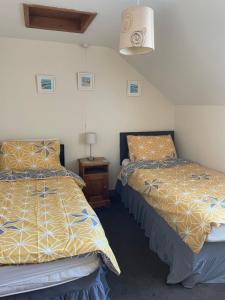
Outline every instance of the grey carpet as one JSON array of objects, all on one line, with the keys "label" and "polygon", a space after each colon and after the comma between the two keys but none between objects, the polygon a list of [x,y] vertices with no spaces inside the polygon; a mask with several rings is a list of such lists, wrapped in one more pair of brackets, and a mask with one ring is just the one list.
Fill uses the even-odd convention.
[{"label": "grey carpet", "polygon": [[175,285],[171,286],[166,284],[166,279],[168,272],[168,266],[161,261],[148,247],[148,240],[144,235],[144,231],[138,226],[133,218],[124,207],[120,201],[114,199],[110,208],[100,209],[96,210],[104,228],[106,235],[119,263],[122,273],[119,277],[110,272],[108,279],[111,290],[111,299],[114,300],[175,300],[225,300],[225,284],[200,284],[192,289],[186,289],[179,285]]}]

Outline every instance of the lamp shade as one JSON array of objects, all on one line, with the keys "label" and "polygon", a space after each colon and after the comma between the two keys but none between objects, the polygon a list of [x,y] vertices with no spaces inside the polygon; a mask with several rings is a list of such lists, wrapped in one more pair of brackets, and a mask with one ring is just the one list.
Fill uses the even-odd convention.
[{"label": "lamp shade", "polygon": [[97,137],[96,133],[92,132],[88,132],[87,134],[86,132],[85,140],[86,144],[93,145],[91,144],[96,144],[97,142]]},{"label": "lamp shade", "polygon": [[153,10],[149,7],[143,6],[133,6],[135,7],[130,7],[124,10],[122,14],[122,21],[120,37],[120,53],[126,55],[130,55],[145,54],[151,52],[154,48],[154,14]]}]

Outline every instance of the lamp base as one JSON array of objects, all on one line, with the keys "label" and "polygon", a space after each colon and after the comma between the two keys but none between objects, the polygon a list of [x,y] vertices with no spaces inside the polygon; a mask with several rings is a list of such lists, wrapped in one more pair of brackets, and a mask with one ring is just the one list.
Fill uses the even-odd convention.
[{"label": "lamp base", "polygon": [[92,156],[91,156],[87,158],[89,159],[88,160],[92,161],[96,159]]}]

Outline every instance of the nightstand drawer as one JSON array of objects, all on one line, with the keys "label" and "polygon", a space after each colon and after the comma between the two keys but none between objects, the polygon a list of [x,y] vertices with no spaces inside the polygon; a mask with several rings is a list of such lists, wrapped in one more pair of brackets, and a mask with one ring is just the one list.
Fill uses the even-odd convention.
[{"label": "nightstand drawer", "polygon": [[106,173],[108,172],[108,165],[104,165],[106,166],[90,166],[85,168],[85,174],[96,174],[101,173],[99,174]]}]

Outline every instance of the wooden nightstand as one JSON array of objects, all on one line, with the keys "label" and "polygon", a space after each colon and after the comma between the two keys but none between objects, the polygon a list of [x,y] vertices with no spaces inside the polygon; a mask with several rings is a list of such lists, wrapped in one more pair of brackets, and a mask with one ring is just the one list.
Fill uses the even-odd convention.
[{"label": "wooden nightstand", "polygon": [[108,171],[109,163],[106,159],[102,157],[98,157],[91,161],[86,158],[79,159],[79,175],[85,180],[86,186],[84,189],[84,193],[88,201],[93,208],[107,206],[110,204],[109,195],[109,173]]}]

